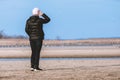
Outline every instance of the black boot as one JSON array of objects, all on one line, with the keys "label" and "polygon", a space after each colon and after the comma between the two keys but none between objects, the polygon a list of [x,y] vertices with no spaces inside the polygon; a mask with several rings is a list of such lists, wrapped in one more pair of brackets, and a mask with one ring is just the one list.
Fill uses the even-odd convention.
[{"label": "black boot", "polygon": [[31,71],[35,70],[34,69],[34,65],[31,65]]},{"label": "black boot", "polygon": [[42,71],[42,69],[38,67],[35,69]]},{"label": "black boot", "polygon": [[34,66],[32,71],[42,71],[42,69],[37,66]]},{"label": "black boot", "polygon": [[34,65],[31,65],[31,68],[34,68]]}]

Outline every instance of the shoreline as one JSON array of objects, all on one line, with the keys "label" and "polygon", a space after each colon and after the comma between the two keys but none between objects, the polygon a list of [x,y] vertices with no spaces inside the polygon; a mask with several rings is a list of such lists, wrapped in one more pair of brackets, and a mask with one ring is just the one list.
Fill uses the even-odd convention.
[{"label": "shoreline", "polygon": [[[67,61],[72,60],[76,61],[77,60],[81,61],[84,60],[93,60],[93,61],[97,60],[101,61],[99,60],[120,60],[120,57],[113,57],[111,58],[41,58],[38,60],[43,61],[50,61],[48,60],[53,61],[58,60],[62,61],[67,60]],[[3,61],[30,61],[30,58],[0,58],[1,63]]]}]

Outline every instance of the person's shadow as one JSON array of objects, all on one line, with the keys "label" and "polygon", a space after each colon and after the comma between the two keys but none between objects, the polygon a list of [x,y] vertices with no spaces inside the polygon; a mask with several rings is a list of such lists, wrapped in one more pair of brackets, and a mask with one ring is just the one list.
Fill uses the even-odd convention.
[{"label": "person's shadow", "polygon": [[86,67],[84,66],[81,66],[77,67],[73,67],[69,68],[71,67],[66,68],[68,67],[64,68],[55,68],[47,69],[43,69],[43,71],[56,71],[65,70],[69,70],[82,69],[86,69]]},{"label": "person's shadow", "polygon": [[55,68],[53,69],[43,69],[43,71],[46,71],[50,70],[54,71],[59,70],[74,70],[74,68]]},{"label": "person's shadow", "polygon": [[93,68],[106,67],[115,67],[120,66],[120,64],[115,64],[117,65],[109,65],[97,66],[83,66],[73,67],[69,68],[71,67],[67,68],[55,68],[47,69],[43,69],[43,71],[53,71],[66,70],[72,70],[79,69],[84,70]]}]

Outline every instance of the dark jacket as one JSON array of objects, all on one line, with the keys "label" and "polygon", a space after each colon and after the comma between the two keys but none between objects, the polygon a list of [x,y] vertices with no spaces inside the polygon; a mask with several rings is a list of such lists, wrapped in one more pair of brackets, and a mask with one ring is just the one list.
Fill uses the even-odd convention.
[{"label": "dark jacket", "polygon": [[43,18],[41,18],[38,16],[32,16],[27,20],[25,30],[27,34],[28,34],[30,39],[40,39],[38,38],[43,39],[44,39],[44,33],[43,28],[43,24],[48,23],[50,20],[50,18],[45,14],[42,15]]}]

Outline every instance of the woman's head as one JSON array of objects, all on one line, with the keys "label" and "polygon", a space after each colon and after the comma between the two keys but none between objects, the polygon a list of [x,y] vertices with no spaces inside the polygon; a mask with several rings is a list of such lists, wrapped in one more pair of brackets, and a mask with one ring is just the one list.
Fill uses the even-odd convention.
[{"label": "woman's head", "polygon": [[32,10],[32,14],[38,16],[39,16],[40,11],[39,8],[35,8]]}]

